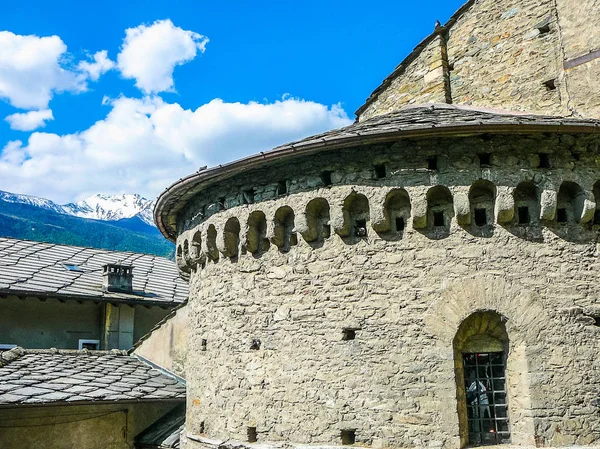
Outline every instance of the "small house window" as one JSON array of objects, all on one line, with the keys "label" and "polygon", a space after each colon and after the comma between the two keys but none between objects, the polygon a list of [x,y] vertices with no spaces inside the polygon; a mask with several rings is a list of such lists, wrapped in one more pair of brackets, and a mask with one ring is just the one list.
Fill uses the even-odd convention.
[{"label": "small house window", "polygon": [[100,346],[100,341],[98,340],[80,339],[79,342],[78,349],[80,350],[84,349],[93,350],[98,350]]}]

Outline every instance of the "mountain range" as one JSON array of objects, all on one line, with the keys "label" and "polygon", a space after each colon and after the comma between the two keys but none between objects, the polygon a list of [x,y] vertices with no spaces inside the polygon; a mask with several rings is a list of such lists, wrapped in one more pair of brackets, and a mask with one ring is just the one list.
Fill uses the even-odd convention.
[{"label": "mountain range", "polygon": [[58,204],[48,199],[32,196],[0,191],[0,236],[62,244],[92,247],[113,250],[140,252],[173,258],[174,245],[163,237],[154,225],[152,215],[154,202],[136,194],[110,195],[97,194],[76,203]]}]

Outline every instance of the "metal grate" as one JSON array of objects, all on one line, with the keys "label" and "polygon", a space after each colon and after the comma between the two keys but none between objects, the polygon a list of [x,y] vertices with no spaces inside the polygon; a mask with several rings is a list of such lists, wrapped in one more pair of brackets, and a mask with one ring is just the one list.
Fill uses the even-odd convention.
[{"label": "metal grate", "polygon": [[473,353],[463,354],[463,360],[467,406],[469,441],[470,445],[490,445],[504,443],[510,443],[510,436],[505,381],[505,359],[504,352],[493,352],[489,353]]}]

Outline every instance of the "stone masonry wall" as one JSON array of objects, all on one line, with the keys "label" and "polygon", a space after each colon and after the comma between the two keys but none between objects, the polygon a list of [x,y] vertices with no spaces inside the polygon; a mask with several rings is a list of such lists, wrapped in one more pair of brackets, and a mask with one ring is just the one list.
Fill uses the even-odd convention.
[{"label": "stone masonry wall", "polygon": [[[505,317],[509,344],[507,383],[512,443],[545,446],[600,443],[598,412],[600,328],[600,303],[598,225],[594,225],[594,186],[599,179],[598,138],[547,135],[431,139],[327,152],[266,170],[250,172],[211,188],[191,202],[179,221],[178,265],[190,274],[187,435],[187,447],[206,447],[224,440],[245,441],[255,427],[258,443],[339,444],[341,430],[356,430],[356,444],[376,447],[461,447],[457,400],[462,380],[456,379],[453,340],[463,319],[478,311],[494,310]],[[468,193],[484,179],[495,187],[487,226],[474,226],[472,206],[478,199]],[[526,180],[538,188],[530,225],[516,224],[516,206],[522,204],[518,185]],[[331,237],[315,241],[314,212],[307,205],[318,197],[330,205]],[[284,246],[278,232],[282,210],[293,209],[295,237]],[[402,213],[385,207],[389,193],[403,188],[411,203]],[[446,185],[451,193],[449,207],[435,203],[430,188]],[[446,215],[442,228],[432,225],[431,207],[443,207]],[[354,216],[367,217],[366,235],[352,232]],[[405,230],[393,232],[392,215],[407,217]],[[266,230],[255,230],[256,210],[265,213]],[[252,204],[241,204],[250,187],[255,190]],[[557,223],[557,209],[564,208],[568,223]],[[343,340],[344,328],[356,331],[355,340]],[[427,159],[437,156],[437,169],[427,170]],[[368,198],[367,211],[360,206],[359,194]],[[478,154],[491,154],[484,165]],[[285,179],[286,193],[276,195]]]},{"label": "stone masonry wall", "polygon": [[442,53],[444,46],[441,39],[437,37],[425,47],[419,57],[409,65],[403,73],[393,79],[390,86],[382,92],[377,98],[361,115],[361,119],[367,119],[373,116],[382,114],[396,110],[403,105],[427,103],[446,103],[446,94]]},{"label": "stone masonry wall", "polygon": [[[450,101],[455,104],[462,104],[552,115],[579,115],[587,117],[600,117],[600,54],[593,53],[600,51],[600,0],[477,0],[470,8],[436,38],[434,42],[446,42],[446,45],[430,45],[410,63],[403,73],[392,80],[359,114],[360,121],[399,109],[406,104],[442,102]],[[596,56],[571,69],[568,62],[589,54]],[[449,83],[444,84],[441,67],[448,67]],[[427,81],[436,80],[435,87],[447,90],[431,92]]]}]

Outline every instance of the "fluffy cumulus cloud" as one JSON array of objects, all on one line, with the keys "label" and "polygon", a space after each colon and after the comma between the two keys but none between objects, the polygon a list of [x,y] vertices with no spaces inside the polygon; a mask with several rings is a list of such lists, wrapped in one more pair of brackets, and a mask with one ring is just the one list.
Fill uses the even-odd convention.
[{"label": "fluffy cumulus cloud", "polygon": [[81,73],[85,74],[93,81],[97,81],[101,75],[112,69],[116,65],[113,61],[108,58],[108,54],[107,50],[102,50],[94,54],[92,62],[87,61],[83,61],[79,62],[77,68]]},{"label": "fluffy cumulus cloud", "polygon": [[147,94],[151,94],[174,90],[173,73],[175,66],[183,64],[194,59],[198,52],[204,52],[208,39],[202,35],[176,27],[169,19],[155,22],[150,26],[142,25],[126,30],[126,35],[120,52],[117,58],[117,66],[125,78],[135,79],[136,86]]},{"label": "fluffy cumulus cloud", "polygon": [[32,134],[27,142],[13,141],[5,145],[0,157],[0,189],[38,195],[65,202],[102,192],[110,193],[135,192],[152,198],[177,179],[195,171],[201,166],[227,162],[251,154],[266,150],[283,143],[327,130],[347,125],[351,122],[339,104],[329,107],[318,103],[291,98],[269,103],[227,103],[216,99],[194,110],[183,109],[180,105],[167,103],[157,97],[147,97],[140,99],[122,97],[105,101],[111,109],[106,117],[81,133],[61,135],[38,132]]},{"label": "fluffy cumulus cloud", "polygon": [[17,108],[28,109],[43,109],[47,107],[50,100],[55,92],[68,91],[80,91],[85,89],[85,82],[77,73],[64,69],[61,64],[67,50],[66,46],[59,36],[40,37],[32,35],[24,36],[5,31],[0,31],[0,94],[0,98],[4,99]]},{"label": "fluffy cumulus cloud", "polygon": [[27,131],[31,131],[41,127],[45,126],[47,121],[54,119],[52,111],[49,109],[44,109],[42,110],[36,110],[23,113],[17,113],[7,116],[5,119],[13,130]]}]

